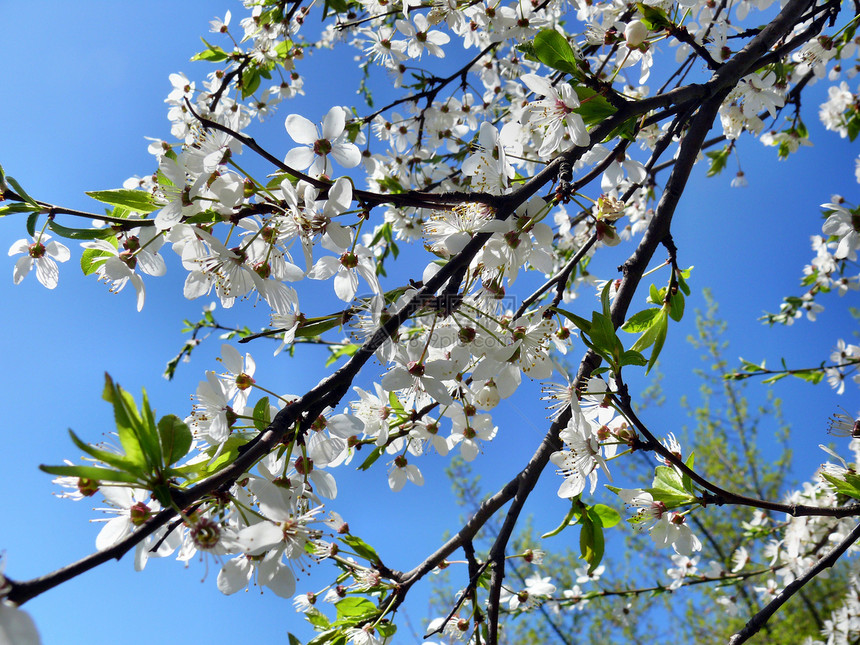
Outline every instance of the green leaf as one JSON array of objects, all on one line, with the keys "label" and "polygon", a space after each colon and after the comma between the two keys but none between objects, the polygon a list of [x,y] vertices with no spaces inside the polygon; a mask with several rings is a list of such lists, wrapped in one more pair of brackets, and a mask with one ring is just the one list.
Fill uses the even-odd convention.
[{"label": "green leaf", "polygon": [[655,476],[653,482],[655,488],[671,491],[678,491],[682,493],[686,492],[679,473],[675,468],[668,466],[657,466],[655,470]]},{"label": "green leaf", "polygon": [[610,294],[612,286],[612,282],[610,279],[604,286],[601,292],[601,302],[603,314],[611,322],[611,299]]},{"label": "green leaf", "polygon": [[612,130],[603,141],[608,142],[618,137],[631,141],[635,141],[638,132],[640,128],[640,118],[635,116],[626,120]]},{"label": "green leaf", "polygon": [[360,349],[361,345],[357,344],[347,344],[337,347],[330,347],[331,354],[325,363],[325,367],[328,367],[335,363],[338,359],[345,356],[350,357],[352,356]]},{"label": "green leaf", "polygon": [[190,449],[193,438],[190,429],[179,417],[171,414],[161,418],[158,423],[158,430],[164,466],[169,466],[175,463],[187,454]]},{"label": "green leaf", "polygon": [[[139,438],[141,446],[153,471],[162,469],[164,465],[164,460],[159,433],[155,420],[155,416],[149,404],[147,393],[144,389],[142,392],[142,414],[140,415]],[[126,396],[126,400],[130,402],[131,411],[136,411],[136,406],[133,398],[129,393],[123,392]]]},{"label": "green leaf", "polygon": [[621,519],[621,515],[614,509],[604,504],[596,504],[590,509],[600,520],[601,525],[605,528],[609,528],[613,527],[619,523]]},{"label": "green leaf", "polygon": [[[856,109],[852,107],[846,113],[846,127],[849,140],[853,142],[860,133],[860,113]],[[847,116],[849,112],[851,116]]]},{"label": "green leaf", "polygon": [[610,318],[597,312],[592,312],[592,317],[590,338],[596,349],[602,350],[611,355],[614,354],[618,341],[615,331]]},{"label": "green leaf", "polygon": [[315,607],[312,607],[305,612],[305,616],[310,624],[314,626],[314,629],[321,630],[328,629],[331,625],[327,616]]},{"label": "green leaf", "polygon": [[85,193],[95,200],[115,206],[120,206],[139,213],[149,213],[159,209],[159,205],[154,204],[152,196],[150,193],[141,190],[119,189],[113,189],[101,191],[90,191]]},{"label": "green leaf", "polygon": [[669,29],[675,26],[663,10],[643,3],[637,3],[637,8],[642,16],[642,23],[651,31],[659,31],[663,29]]},{"label": "green leaf", "polygon": [[346,0],[325,0],[322,19],[324,20],[331,13],[343,13],[348,10],[348,6]]},{"label": "green leaf", "polygon": [[301,641],[294,635],[290,632],[288,632],[288,645],[302,645]]},{"label": "green leaf", "polygon": [[141,422],[137,408],[131,395],[123,390],[113,382],[109,374],[105,373],[105,386],[102,398],[112,404],[114,408],[114,416],[119,438],[127,458],[139,467],[147,471],[149,467],[141,441]]},{"label": "green leaf", "polygon": [[383,448],[378,447],[374,447],[371,452],[358,468],[360,470],[368,470],[372,465],[384,452]]},{"label": "green leaf", "polygon": [[293,43],[290,39],[279,41],[275,48],[275,52],[278,58],[281,59],[285,59],[293,47]]},{"label": "green leaf", "polygon": [[544,64],[560,71],[575,75],[579,72],[578,61],[574,52],[566,38],[554,29],[544,29],[537,34],[533,40],[535,56]]},{"label": "green leaf", "polygon": [[719,150],[707,152],[705,153],[708,158],[711,159],[711,163],[706,174],[707,177],[712,177],[721,173],[726,166],[729,158],[730,150],[730,146],[726,146]]},{"label": "green leaf", "polygon": [[663,310],[660,320],[654,327],[656,330],[656,334],[654,340],[654,344],[651,355],[646,370],[646,375],[648,374],[656,362],[666,338],[668,329],[668,316],[665,310]]},{"label": "green leaf", "polygon": [[256,403],[253,412],[254,426],[258,431],[263,432],[268,428],[271,423],[271,414],[269,397],[264,397]]},{"label": "green leaf", "polygon": [[650,493],[655,501],[662,501],[668,508],[672,508],[695,501],[695,497],[686,490],[682,479],[678,472],[674,468],[666,466],[657,466],[652,488],[646,489],[646,492]]},{"label": "green leaf", "polygon": [[516,45],[516,49],[522,53],[526,59],[537,62],[539,60],[535,52],[534,44],[531,40],[523,43]]},{"label": "green leaf", "polygon": [[34,213],[27,217],[26,224],[26,229],[30,237],[35,237],[35,228],[37,223],[38,217],[38,213]]},{"label": "green leaf", "polygon": [[110,257],[114,256],[107,251],[89,248],[83,250],[80,262],[82,271],[84,275],[89,275],[95,272],[102,263]]},{"label": "green leaf", "polygon": [[307,645],[324,645],[333,641],[340,633],[340,629],[329,629],[324,631],[310,641],[308,641]]},{"label": "green leaf", "polygon": [[634,344],[631,349],[631,351],[641,352],[654,344],[658,333],[658,325],[655,324],[645,330],[639,338]]},{"label": "green leaf", "polygon": [[[188,464],[170,470],[188,479],[188,483],[193,483],[209,476],[217,472],[224,466],[231,464],[238,455],[238,449],[248,442],[248,437],[238,434],[232,434],[226,441],[219,446],[211,446],[203,453],[210,459],[198,461],[192,464]],[[221,450],[217,457],[215,455],[217,450]]]},{"label": "green leaf", "polygon": [[628,365],[641,366],[647,365],[647,359],[640,353],[631,349],[626,351],[623,353],[619,362],[619,366],[623,367]]},{"label": "green leaf", "polygon": [[252,67],[245,70],[242,75],[242,83],[241,87],[243,100],[252,95],[259,87],[261,82],[261,78],[259,70],[255,67]]},{"label": "green leaf", "polygon": [[832,475],[822,470],[819,474],[830,483],[837,492],[846,495],[855,499],[860,499],[860,476],[847,472],[843,474],[844,479]]},{"label": "green leaf", "polygon": [[[592,89],[582,86],[577,86],[575,90],[578,96],[580,102],[580,106],[571,110],[581,116],[586,126],[591,126],[602,122],[614,114],[617,110],[605,97],[599,94]],[[624,123],[632,122],[635,127],[636,119],[634,118]]]},{"label": "green leaf", "polygon": [[308,319],[298,327],[295,335],[298,337],[315,337],[320,335],[326,331],[341,325],[343,320],[343,315],[339,313],[332,315]]},{"label": "green leaf", "polygon": [[7,175],[5,178],[7,182],[23,200],[35,208],[42,210],[42,208],[23,188],[13,177]]},{"label": "green leaf", "polygon": [[200,38],[207,47],[204,51],[194,55],[190,60],[193,61],[202,60],[212,62],[219,62],[227,59],[229,56],[222,48],[210,44],[205,39]]},{"label": "green leaf", "polygon": [[591,509],[581,517],[582,527],[580,534],[580,539],[581,559],[585,560],[588,564],[588,573],[591,574],[599,565],[602,559],[605,548],[603,529],[600,523],[600,519]]},{"label": "green leaf", "polygon": [[47,473],[52,475],[90,479],[100,482],[113,482],[130,483],[134,484],[138,483],[138,478],[131,474],[126,472],[91,466],[54,466],[40,465],[39,469]]},{"label": "green leaf", "polygon": [[399,400],[395,392],[391,391],[388,396],[389,404],[394,411],[400,416],[405,416],[406,414],[405,409],[403,405]]},{"label": "green leaf", "polygon": [[221,215],[210,209],[193,215],[185,219],[184,222],[189,225],[198,224],[206,224],[223,221]]},{"label": "green leaf", "polygon": [[791,373],[791,375],[808,382],[815,384],[820,383],[824,377],[824,372],[820,370],[799,370]]},{"label": "green leaf", "polygon": [[691,292],[690,288],[686,281],[689,276],[690,272],[693,267],[692,266],[687,269],[680,271],[677,276],[677,278],[680,290],[687,296],[690,296]]},{"label": "green leaf", "polygon": [[59,224],[53,220],[48,220],[48,226],[53,232],[62,237],[69,239],[81,240],[104,239],[111,237],[116,237],[115,233],[110,228],[94,229],[69,228]]},{"label": "green leaf", "polygon": [[97,448],[84,442],[70,429],[69,433],[73,443],[86,454],[103,463],[116,469],[127,473],[133,476],[138,480],[144,479],[146,471],[137,464],[126,457],[115,452]]},{"label": "green leaf", "polygon": [[[37,214],[42,212],[42,208],[38,206],[33,206],[23,202],[13,202],[6,206],[0,207],[0,217],[21,213],[33,213]],[[36,220],[34,216],[33,221],[31,237],[35,234],[35,224]],[[30,231],[30,217],[27,223],[28,226],[27,230]]]},{"label": "green leaf", "polygon": [[542,535],[541,538],[544,539],[557,535],[563,531],[563,530],[574,523],[572,521],[575,516],[579,507],[579,497],[577,496],[573,501],[571,507],[562,522],[553,530]]},{"label": "green leaf", "polygon": [[396,633],[397,629],[396,624],[390,622],[386,622],[384,619],[376,625],[376,628],[382,638],[389,639]]},{"label": "green leaf", "polygon": [[659,308],[650,308],[636,313],[621,326],[622,330],[629,333],[637,333],[642,332],[650,328],[657,323],[660,314],[662,310]]},{"label": "green leaf", "polygon": [[373,548],[358,537],[351,535],[347,535],[340,538],[340,540],[352,548],[355,553],[373,563],[377,563],[381,562],[380,558]]},{"label": "green leaf", "polygon": [[369,614],[376,614],[380,611],[375,604],[368,599],[357,596],[349,596],[335,603],[338,619],[359,616]]},{"label": "green leaf", "polygon": [[[690,476],[686,473],[682,473],[682,485],[685,490],[690,493],[694,495],[694,487],[693,482]],[[688,468],[692,470],[694,466],[694,453],[691,453],[685,462],[685,464]]]},{"label": "green leaf", "polygon": [[552,307],[555,311],[563,316],[573,323],[578,328],[585,333],[590,335],[591,331],[591,323],[587,320],[569,311],[556,307]]},{"label": "green leaf", "polygon": [[675,322],[680,322],[683,317],[685,306],[685,301],[684,294],[679,291],[670,296],[669,307],[669,315]]}]

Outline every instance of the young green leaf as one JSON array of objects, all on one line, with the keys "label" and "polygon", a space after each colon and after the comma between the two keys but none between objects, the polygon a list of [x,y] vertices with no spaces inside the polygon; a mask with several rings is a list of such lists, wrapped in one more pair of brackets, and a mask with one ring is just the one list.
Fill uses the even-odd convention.
[{"label": "young green leaf", "polygon": [[621,515],[615,509],[603,504],[595,504],[590,510],[595,516],[599,517],[601,525],[605,528],[609,528],[613,527],[619,523],[621,519]]},{"label": "young green leaf", "polygon": [[570,509],[560,524],[553,530],[541,535],[542,540],[559,534],[566,528],[574,523],[573,520],[579,508],[579,499],[578,497],[574,499]]},{"label": "young green leaf", "polygon": [[93,458],[118,470],[126,472],[137,480],[143,480],[148,472],[145,466],[138,463],[124,455],[118,454],[112,451],[99,449],[83,441],[70,429],[69,433],[73,443],[86,454]]},{"label": "young green leaf", "polygon": [[720,150],[705,152],[706,156],[712,161],[706,173],[706,177],[712,177],[720,174],[726,165],[729,157],[730,150],[729,146],[726,146]]},{"label": "young green leaf", "polygon": [[374,603],[367,599],[357,596],[349,596],[335,603],[338,620],[349,617],[378,614],[379,610]]},{"label": "young green leaf", "polygon": [[557,307],[553,307],[554,310],[569,320],[578,328],[586,334],[591,334],[591,323],[587,320],[569,311]]},{"label": "young green leaf", "polygon": [[87,195],[95,200],[115,206],[120,206],[139,213],[150,213],[161,207],[155,204],[151,194],[141,190],[119,189],[110,189],[112,190],[94,191],[85,192]]},{"label": "young green leaf", "polygon": [[604,286],[601,292],[601,302],[603,315],[611,321],[611,299],[610,294],[613,283],[610,279]]},{"label": "young green leaf", "polygon": [[669,19],[667,15],[662,9],[642,3],[637,3],[637,8],[642,16],[642,21],[650,31],[659,31],[663,29],[670,29],[674,27],[673,23]]},{"label": "young green leaf", "polygon": [[91,466],[71,466],[67,465],[61,466],[54,466],[40,465],[39,469],[51,475],[89,479],[100,482],[116,482],[134,484],[138,484],[138,479],[133,475],[126,472]]},{"label": "young green leaf", "polygon": [[149,470],[149,465],[141,445],[140,434],[141,421],[133,400],[128,394],[113,382],[110,376],[106,372],[105,377],[105,386],[102,398],[113,405],[115,421],[119,438],[127,458],[140,467]]},{"label": "young green leaf", "polygon": [[685,300],[683,292],[678,291],[670,296],[669,307],[669,315],[675,322],[680,322],[683,317],[685,305]]},{"label": "young green leaf", "polygon": [[338,359],[345,356],[350,357],[352,356],[360,349],[361,345],[352,343],[348,343],[340,346],[330,347],[331,354],[328,358],[324,367],[328,367],[335,363]]},{"label": "young green leaf", "polygon": [[228,58],[228,54],[220,47],[212,45],[202,38],[201,39],[208,48],[204,51],[194,55],[190,60],[192,61],[203,60],[211,62],[220,62],[225,60]]},{"label": "young green leaf", "polygon": [[637,333],[642,332],[650,328],[657,323],[659,317],[661,312],[661,308],[649,308],[638,312],[626,321],[621,327],[622,330],[629,333]]},{"label": "young green leaf", "polygon": [[264,397],[258,401],[254,407],[253,414],[254,421],[253,422],[256,429],[261,432],[265,431],[271,423],[271,415],[269,397]]},{"label": "young green leaf", "polygon": [[[590,88],[579,86],[575,88],[580,102],[580,106],[572,111],[582,116],[584,123],[588,126],[595,125],[602,122],[614,114],[617,110],[607,99]],[[632,123],[635,125],[637,119],[631,119]]]},{"label": "young green leaf", "polygon": [[668,329],[668,315],[664,309],[658,323],[653,328],[657,330],[654,339],[654,344],[651,355],[646,368],[646,375],[648,374],[656,362],[666,338]]},{"label": "young green leaf", "polygon": [[7,182],[15,191],[18,195],[20,197],[31,206],[41,210],[42,208],[23,188],[12,176],[6,176],[5,178]]},{"label": "young green leaf", "polygon": [[177,462],[187,454],[191,446],[193,438],[190,429],[179,417],[171,414],[161,418],[158,423],[158,430],[164,466],[169,466]]},{"label": "young green leaf", "polygon": [[35,228],[37,223],[38,217],[38,213],[33,213],[27,217],[26,224],[26,229],[30,237],[35,237]]},{"label": "young green leaf", "polygon": [[351,535],[347,535],[340,538],[340,540],[352,548],[353,551],[359,556],[366,559],[372,563],[378,563],[381,561],[377,553],[372,547],[356,536]]},{"label": "young green leaf", "polygon": [[534,39],[534,53],[539,60],[546,65],[560,71],[575,75],[579,72],[577,58],[567,39],[554,29],[544,29],[537,34]]},{"label": "young green leaf", "polygon": [[89,275],[95,272],[104,261],[113,256],[107,251],[96,249],[84,249],[82,253],[80,263],[84,275]]},{"label": "young green leaf", "polygon": [[588,564],[588,573],[591,574],[599,565],[604,554],[605,546],[603,531],[599,516],[590,509],[580,519],[582,526],[580,534],[580,539],[581,559],[585,560]]}]

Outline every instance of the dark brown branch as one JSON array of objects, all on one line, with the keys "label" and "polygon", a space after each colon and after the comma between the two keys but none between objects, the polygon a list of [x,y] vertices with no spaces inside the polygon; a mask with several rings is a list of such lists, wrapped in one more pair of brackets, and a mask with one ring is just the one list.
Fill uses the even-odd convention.
[{"label": "dark brown branch", "polygon": [[860,516],[860,504],[838,507],[820,507],[797,504],[788,504],[753,498],[728,491],[711,482],[691,469],[680,459],[665,447],[643,423],[632,409],[628,396],[621,395],[615,398],[620,410],[628,420],[647,440],[641,447],[656,452],[693,481],[711,494],[704,497],[701,503],[722,505],[727,504],[753,507],[774,512],[785,513],[793,517],[810,516],[842,518]]},{"label": "dark brown branch", "polygon": [[500,43],[495,43],[486,47],[480,52],[475,57],[449,76],[442,78],[433,77],[428,80],[433,83],[435,87],[422,91],[417,94],[398,99],[381,108],[373,113],[362,118],[362,120],[369,123],[372,119],[386,111],[404,103],[415,103],[426,98],[428,107],[442,89],[455,79],[459,78],[464,80],[467,73],[483,56],[497,48]]},{"label": "dark brown branch", "polygon": [[[412,191],[394,194],[377,193],[363,190],[353,190],[355,198],[370,206],[385,204],[392,204],[399,207],[430,208],[439,209],[449,205],[467,202],[483,203],[498,208],[500,197],[481,192],[468,193],[431,193]],[[243,135],[228,127],[197,114],[188,102],[188,108],[204,128],[211,128],[228,134],[248,147],[280,170],[308,183],[326,194],[333,182],[329,180],[314,178],[285,164],[258,144],[253,138]]]},{"label": "dark brown branch", "polygon": [[824,557],[807,571],[804,575],[796,579],[785,587],[771,602],[751,618],[744,627],[730,638],[729,645],[739,645],[747,641],[765,625],[771,616],[785,604],[794,594],[798,592],[816,576],[825,569],[833,566],[836,562],[847,550],[853,544],[860,538],[860,523],[845,538]]}]

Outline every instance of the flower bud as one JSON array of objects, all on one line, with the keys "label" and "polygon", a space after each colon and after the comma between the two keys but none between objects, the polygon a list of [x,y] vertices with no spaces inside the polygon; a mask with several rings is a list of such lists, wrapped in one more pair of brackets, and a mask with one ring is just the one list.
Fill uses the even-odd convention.
[{"label": "flower bud", "polygon": [[495,406],[499,404],[501,398],[497,387],[493,381],[489,381],[476,393],[475,402],[480,409],[487,410],[494,408]]},{"label": "flower bud", "polygon": [[627,46],[633,48],[640,46],[648,35],[648,28],[639,20],[634,20],[627,24],[624,33]]}]

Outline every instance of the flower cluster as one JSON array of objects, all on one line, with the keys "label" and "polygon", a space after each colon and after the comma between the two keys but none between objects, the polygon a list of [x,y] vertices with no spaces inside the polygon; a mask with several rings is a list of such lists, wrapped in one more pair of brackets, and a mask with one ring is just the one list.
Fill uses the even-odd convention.
[{"label": "flower cluster", "polygon": [[[203,81],[172,73],[166,102],[171,139],[150,142],[154,171],[115,190],[90,193],[111,209],[84,233],[58,225],[61,211],[14,192],[15,212],[29,213],[30,236],[11,245],[17,285],[35,268],[37,280],[52,290],[71,251],[51,235],[83,240],[80,265],[116,292],[133,285],[138,310],[145,306],[145,282],[167,273],[166,248],[176,254],[186,299],[213,298],[225,309],[245,299],[264,304],[281,352],[303,339],[326,344],[349,364],[302,398],[265,389],[253,357],[224,344],[218,369],[205,372],[186,422],[192,448],[178,457],[160,444],[154,477],[118,479],[122,485],[101,488],[110,514],[95,542],[100,550],[121,543],[160,512],[180,511],[181,522],[152,532],[137,544],[135,566],[176,553],[182,562],[211,553],[221,564],[217,587],[229,595],[255,582],[286,598],[296,595],[296,571],[315,560],[332,559],[343,577],[323,592],[301,593],[294,602],[309,615],[317,596],[333,602],[367,592],[380,602],[396,577],[337,517],[323,515],[322,500],[337,497],[336,471],[366,447],[364,469],[383,457],[391,491],[424,484],[420,458],[432,452],[475,461],[502,432],[497,408],[526,382],[551,379],[570,350],[588,348],[609,375],[549,388],[556,418],[567,418],[550,459],[560,477],[558,496],[575,504],[595,493],[601,471],[611,481],[609,461],[643,445],[620,408],[621,372],[655,364],[671,321],[680,321],[689,289],[677,264],[664,200],[655,200],[656,170],[697,156],[684,149],[704,101],[710,101],[730,147],[746,133],[787,157],[809,141],[799,121],[781,133],[768,127],[812,80],[833,82],[819,115],[826,128],[851,139],[860,131],[858,100],[841,76],[855,49],[853,23],[800,44],[789,36],[822,29],[825,16],[796,17],[756,64],[726,65],[749,39],[770,37],[747,13],[768,8],[771,0],[743,1],[728,8],[703,0],[628,5],[624,2],[439,2],[359,0],[318,9],[247,0],[248,15],[235,22],[229,12],[209,25],[222,40],[194,57],[217,65]],[[692,554],[703,548],[686,519],[700,500],[678,460],[662,461],[652,489],[615,489],[658,548],[672,546],[671,591],[696,575],[719,579],[728,573],[712,562],[704,574]],[[624,329],[642,335],[626,349],[615,332],[629,300],[613,277],[579,315],[561,308],[598,283],[590,268],[594,254],[643,236],[663,208],[660,238],[670,251],[668,287],[652,286],[649,308],[630,316]],[[307,54],[343,43],[358,50],[365,106],[339,105],[337,90],[320,114],[284,116],[285,150],[266,150],[249,133],[284,101],[304,93],[303,66]],[[860,277],[847,274],[860,246],[859,210],[832,198],[804,280],[808,290],[772,318],[786,323],[821,312],[816,294],[836,289],[841,295],[860,286]],[[792,517],[769,554],[776,577],[761,590],[770,596],[814,561],[803,545],[847,533],[847,522]],[[554,602],[581,609],[590,599],[579,586],[598,579],[603,569],[592,565],[578,572],[577,584],[563,591],[539,573],[497,590],[510,612]],[[172,508],[170,491],[217,474],[277,432],[274,444],[242,473],[186,509]],[[849,375],[859,384],[860,347],[840,341],[824,376],[840,394]],[[829,465],[818,482],[794,497],[807,503],[837,504],[831,485],[849,470]],[[390,634],[376,618],[344,627],[342,638],[358,644],[385,642]],[[263,179],[245,171],[238,157],[249,150],[271,165]],[[57,480],[82,498],[100,488],[87,477]],[[354,377],[373,355],[382,366],[369,385],[357,387]],[[367,568],[339,555],[335,534],[369,562]],[[438,628],[457,635],[471,630],[470,618],[451,619]],[[656,54],[674,47],[677,70],[655,64]],[[406,94],[375,110],[376,89]],[[648,449],[682,454],[672,435],[663,450],[654,438]],[[322,32],[310,33],[310,11],[323,12]],[[405,277],[402,256],[424,270]],[[441,59],[455,66],[451,75],[437,73]],[[746,566],[748,553],[737,551],[737,574]],[[619,604],[618,621],[627,621],[631,605]],[[105,449],[104,463],[126,463]],[[158,429],[170,439],[175,420]]]}]

